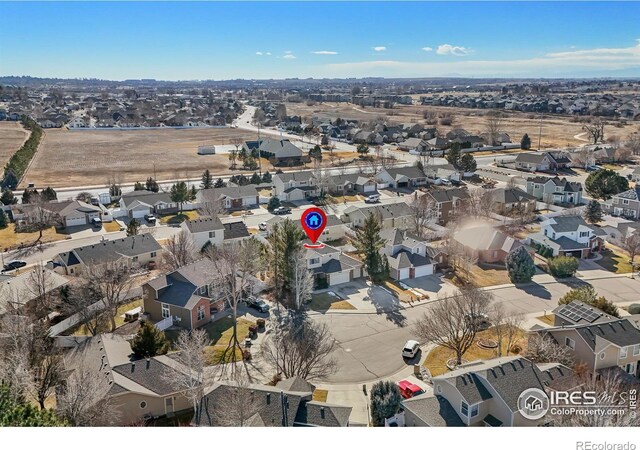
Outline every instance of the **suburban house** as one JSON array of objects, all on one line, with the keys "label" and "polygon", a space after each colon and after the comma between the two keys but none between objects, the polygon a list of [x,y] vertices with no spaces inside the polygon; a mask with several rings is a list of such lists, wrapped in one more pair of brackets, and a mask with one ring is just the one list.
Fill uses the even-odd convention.
[{"label": "suburban house", "polygon": [[53,267],[56,272],[68,275],[80,275],[86,265],[100,265],[106,263],[117,262],[132,267],[143,267],[159,260],[164,250],[151,234],[145,233],[137,235],[111,240],[104,240],[98,243],[75,248],[67,252],[60,253],[53,258]]},{"label": "suburban house", "polygon": [[199,190],[196,195],[196,202],[205,208],[219,209],[223,209],[227,211],[233,211],[243,209],[249,209],[259,207],[259,195],[255,186],[250,185],[244,186],[233,186]]},{"label": "suburban house", "polygon": [[604,236],[606,236],[606,232],[600,228],[589,224],[580,216],[557,216],[559,217],[549,218],[541,223],[541,231],[527,236],[527,242],[533,246],[543,246],[551,249],[553,256],[566,255],[578,258],[587,258],[594,252],[600,251],[604,245]]},{"label": "suburban house", "polygon": [[427,184],[427,177],[419,168],[415,166],[406,167],[382,169],[379,173],[376,174],[376,178],[379,184],[385,187],[396,188],[403,188],[423,186]]},{"label": "suburban house", "polygon": [[527,192],[538,200],[547,203],[566,205],[578,205],[582,204],[582,195],[583,189],[581,183],[568,181],[566,178],[560,178],[556,176],[551,178],[541,177],[533,177],[527,179]]},{"label": "suburban house", "polygon": [[513,188],[500,188],[490,191],[488,195],[489,195],[492,201],[492,207],[494,212],[503,215],[507,215],[515,211],[526,213],[533,213],[536,209],[537,199],[532,195],[519,188],[515,187]]},{"label": "suburban house", "polygon": [[[346,225],[333,214],[329,214],[327,217],[327,222],[321,235],[318,239],[319,242],[325,243],[339,240],[345,238],[346,234]],[[266,222],[267,233],[271,234],[275,225],[286,220],[292,220],[285,217],[276,215]],[[301,224],[299,220],[295,220],[294,224],[302,230]]]},{"label": "suburban house", "polygon": [[[65,277],[54,272],[48,268],[37,266],[35,268],[27,270],[15,276],[8,275],[0,277],[0,316],[4,314],[11,309],[19,309],[39,297],[40,293],[49,294],[54,292],[69,282]],[[41,285],[36,288],[35,283]],[[42,271],[42,273],[36,273],[36,271]]]},{"label": "suburban house", "polygon": [[264,157],[268,159],[275,165],[294,165],[301,164],[307,156],[303,156],[302,150],[291,142],[289,139],[268,139],[261,139],[258,149],[261,157]]},{"label": "suburban house", "polygon": [[486,426],[490,427],[539,426],[548,424],[549,419],[545,417],[535,420],[527,419],[520,411],[518,399],[523,392],[533,388],[548,392],[560,383],[569,383],[574,374],[572,370],[560,364],[550,364],[538,365],[520,356],[510,356],[464,364],[457,369],[432,378],[434,395],[424,394],[402,401],[404,412],[404,422],[406,427],[423,426]]},{"label": "suburban house", "polygon": [[380,237],[385,241],[385,245],[380,251],[386,255],[389,263],[390,273],[390,277],[396,280],[412,279],[434,274],[434,264],[430,258],[426,243],[413,237],[405,231],[397,229],[387,229],[380,232]]},{"label": "suburban house", "polygon": [[307,267],[312,271],[316,286],[319,285],[319,280],[326,280],[327,286],[333,286],[366,276],[366,272],[362,262],[344,254],[338,249],[325,244],[322,248],[311,248],[306,250]]},{"label": "suburban house", "polygon": [[168,273],[161,275],[149,281],[142,286],[144,309],[145,314],[152,323],[157,323],[166,319],[171,320],[173,325],[188,329],[194,329],[206,324],[211,320],[211,308],[223,309],[224,301],[218,290],[211,284],[217,273],[214,264],[206,257]]},{"label": "suburban house", "polygon": [[346,174],[344,175],[334,175],[329,177],[328,183],[329,193],[333,195],[343,195],[351,193],[371,194],[376,192],[377,186],[375,179],[359,174]]},{"label": "suburban house", "polygon": [[554,316],[554,326],[559,327],[607,322],[616,319],[615,317],[608,315],[599,309],[579,301],[573,301],[568,304],[562,304],[555,308],[552,312]]},{"label": "suburban house", "polygon": [[468,190],[465,188],[450,188],[446,189],[433,189],[424,193],[432,198],[438,211],[438,223],[444,226],[462,205],[470,198]]},{"label": "suburban house", "polygon": [[530,153],[519,153],[515,160],[515,169],[531,172],[536,172],[540,171],[542,172],[555,171],[566,166],[570,161],[565,156],[558,162],[550,152],[534,152]]},{"label": "suburban house", "polygon": [[[506,257],[512,252],[525,245],[514,238],[510,237],[498,230],[487,225],[476,227],[468,228],[456,231],[452,238],[453,242],[460,246],[465,254],[472,258],[477,258],[478,262],[494,264],[504,264]],[[532,249],[527,249],[533,258],[534,252]]]},{"label": "suburban house", "polygon": [[64,358],[64,365],[69,377],[73,375],[73,370],[95,370],[106,382],[98,384],[100,391],[96,397],[100,400],[108,398],[114,413],[109,415],[117,421],[108,425],[122,426],[138,424],[148,419],[161,417],[192,408],[191,402],[184,396],[181,389],[168,381],[173,377],[178,377],[183,368],[181,364],[166,355],[157,356],[145,359],[134,356],[129,342],[123,336],[112,334],[99,334],[88,339],[81,343]]},{"label": "suburban house", "polygon": [[350,206],[345,209],[341,219],[351,227],[356,228],[361,226],[370,214],[374,214],[380,219],[383,229],[389,229],[394,228],[407,229],[413,226],[414,215],[410,206],[402,202],[379,205],[359,207],[355,206]]},{"label": "suburban house", "polygon": [[52,212],[58,216],[63,226],[68,227],[80,226],[90,224],[94,218],[101,219],[102,215],[102,211],[100,207],[76,200],[68,200],[70,201],[51,202],[44,204],[42,207],[47,210]]},{"label": "suburban house", "polygon": [[640,180],[640,166],[635,166],[631,174],[631,180],[635,182],[639,182]]},{"label": "suburban house", "polygon": [[397,147],[401,150],[406,151],[422,152],[427,151],[428,145],[426,141],[420,138],[413,137],[407,139],[404,141],[399,143]]},{"label": "suburban house", "polygon": [[316,183],[316,179],[310,170],[304,172],[290,172],[275,174],[272,178],[273,190],[272,195],[278,198],[282,201],[298,201],[320,196],[320,190]]},{"label": "suburban house", "polygon": [[640,186],[637,185],[635,188],[616,194],[610,199],[603,203],[603,209],[609,213],[616,216],[620,216],[632,219],[636,219],[640,218]]},{"label": "suburban house", "polygon": [[[204,392],[201,404],[202,412],[195,425],[202,426],[289,427],[295,426],[310,427],[348,427],[352,407],[334,405],[312,399],[315,387],[301,378],[296,377],[279,381],[275,386],[261,385],[257,384],[241,385],[231,382],[218,382]],[[245,419],[241,422],[236,415],[224,414],[224,406],[235,398],[241,398],[247,402],[243,407],[246,414]]]},{"label": "suburban house", "polygon": [[202,249],[209,244],[219,246],[226,242],[247,238],[251,236],[244,222],[240,221],[225,223],[223,224],[218,217],[201,217],[199,218],[185,221],[181,224],[181,228],[189,233],[197,249]]},{"label": "suburban house", "polygon": [[565,324],[551,328],[536,330],[542,335],[552,337],[558,345],[570,348],[576,362],[585,364],[590,371],[595,373],[599,370],[618,367],[625,372],[636,377],[640,377],[640,330],[633,325],[628,319],[615,319],[608,321],[600,321],[598,313],[586,310],[582,312],[573,312],[572,317],[583,316],[582,320],[576,325]]},{"label": "suburban house", "polygon": [[144,218],[145,215],[154,214],[170,214],[178,212],[180,206],[171,200],[171,195],[167,192],[155,192],[144,190],[140,190],[122,194],[120,201],[120,209],[126,212],[127,217],[138,219]]}]

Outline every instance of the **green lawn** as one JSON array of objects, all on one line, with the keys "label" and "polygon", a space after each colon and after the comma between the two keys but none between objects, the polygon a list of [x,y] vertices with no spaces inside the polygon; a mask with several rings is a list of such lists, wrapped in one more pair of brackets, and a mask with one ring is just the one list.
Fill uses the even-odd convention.
[{"label": "green lawn", "polygon": [[312,301],[308,305],[311,310],[323,312],[330,309],[339,310],[355,310],[356,308],[347,301],[331,295],[327,293],[322,293],[318,294],[312,294]]},{"label": "green lawn", "polygon": [[618,247],[608,244],[606,249],[602,251],[603,258],[595,262],[604,269],[611,272],[620,274],[632,272],[632,267],[630,263],[628,254]]},{"label": "green lawn", "polygon": [[180,213],[166,215],[161,217],[160,220],[161,223],[170,225],[179,224],[188,219],[190,220],[195,219],[199,217],[198,211],[183,211],[180,215]]}]

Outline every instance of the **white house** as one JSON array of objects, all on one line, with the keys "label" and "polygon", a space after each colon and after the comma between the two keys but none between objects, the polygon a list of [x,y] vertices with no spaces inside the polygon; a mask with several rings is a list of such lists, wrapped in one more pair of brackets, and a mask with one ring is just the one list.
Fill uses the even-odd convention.
[{"label": "white house", "polygon": [[297,201],[319,196],[319,190],[315,178],[311,172],[288,172],[274,175],[272,181],[274,187],[273,191],[273,195],[283,201]]},{"label": "white house", "polygon": [[427,244],[424,242],[411,236],[407,232],[397,229],[388,229],[381,232],[380,237],[386,241],[385,246],[380,250],[388,257],[391,278],[398,280],[411,279],[434,274],[434,264],[427,252]]},{"label": "white house", "polygon": [[423,186],[427,184],[427,177],[419,168],[415,166],[406,167],[382,169],[376,176],[377,181],[382,187],[401,188]]},{"label": "white house", "polygon": [[586,258],[590,256],[592,252],[597,252],[603,247],[606,234],[605,230],[589,224],[580,216],[557,216],[559,217],[550,218],[541,223],[541,231],[537,233],[532,234],[527,237],[527,242],[533,246],[544,246],[551,249],[553,256],[563,256],[561,255],[573,256],[577,258]]},{"label": "white house", "polygon": [[204,207],[208,203],[217,203],[223,208],[230,211],[235,210],[255,208],[259,206],[259,194],[255,187],[251,185],[245,186],[233,186],[201,190],[196,193],[196,202]]},{"label": "white house", "polygon": [[307,249],[306,257],[308,269],[312,271],[317,286],[319,279],[325,279],[328,286],[333,286],[351,281],[366,275],[363,263],[342,253],[341,251],[326,244],[324,247],[315,249]]},{"label": "white house", "polygon": [[140,219],[149,214],[171,214],[179,211],[178,204],[172,201],[170,193],[166,192],[155,192],[143,190],[123,194],[119,200],[121,210],[126,211],[126,215],[130,218]]},{"label": "white house", "polygon": [[68,128],[86,128],[87,124],[83,118],[79,117],[74,117],[68,124]]},{"label": "white house", "polygon": [[224,243],[251,237],[251,236],[244,222],[240,221],[226,223],[222,223],[218,217],[203,217],[185,221],[181,224],[181,228],[189,233],[197,250],[203,249],[208,244],[219,246]]}]

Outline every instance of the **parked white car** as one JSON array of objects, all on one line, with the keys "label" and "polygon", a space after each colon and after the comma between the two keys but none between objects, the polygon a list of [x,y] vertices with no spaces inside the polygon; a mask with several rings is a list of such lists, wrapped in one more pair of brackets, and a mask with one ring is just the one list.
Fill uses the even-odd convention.
[{"label": "parked white car", "polygon": [[419,350],[420,348],[419,344],[417,341],[413,340],[408,340],[405,344],[402,351],[402,356],[405,358],[414,358]]}]

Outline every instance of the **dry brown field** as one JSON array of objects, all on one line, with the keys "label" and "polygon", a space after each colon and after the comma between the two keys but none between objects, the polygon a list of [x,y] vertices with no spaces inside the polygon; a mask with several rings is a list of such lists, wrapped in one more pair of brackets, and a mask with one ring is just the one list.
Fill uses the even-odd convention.
[{"label": "dry brown field", "polygon": [[[481,133],[485,131],[487,118],[484,116],[488,110],[442,107],[432,107],[416,105],[398,105],[391,109],[387,109],[368,107],[362,107],[344,103],[325,103],[308,106],[303,103],[287,103],[287,113],[310,117],[316,114],[328,116],[334,118],[352,119],[370,121],[382,116],[392,123],[403,123],[407,122],[424,123],[423,112],[428,109],[440,113],[451,113],[456,117],[452,126],[435,125],[441,133],[446,133],[453,128],[463,128],[472,133]],[[586,142],[586,137],[583,133],[582,124],[574,121],[572,117],[552,115],[544,115],[542,119],[541,136],[541,148],[561,148],[581,145]],[[532,141],[532,148],[537,148],[541,122],[540,116],[532,113],[512,112],[504,111],[506,117],[502,121],[502,130],[511,136],[513,142],[519,142],[524,133],[528,133]],[[615,136],[624,139],[632,133],[640,131],[640,122],[628,122],[628,124],[620,128],[610,125],[605,127],[605,138]]]},{"label": "dry brown field", "polygon": [[44,139],[31,165],[22,182],[22,188],[27,183],[34,183],[38,186],[50,186],[54,187],[104,185],[112,179],[122,183],[143,181],[150,176],[154,176],[159,180],[197,178],[206,168],[216,174],[230,173],[228,154],[210,155],[197,155],[198,145],[229,145],[234,138],[247,139],[256,139],[255,133],[232,128],[210,129],[182,129],[70,131],[65,129],[46,130]]},{"label": "dry brown field", "polygon": [[7,121],[0,121],[0,168],[4,167],[10,158],[20,147],[28,137],[29,133],[23,128],[19,122]]}]

